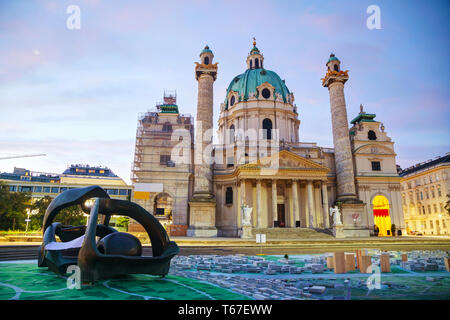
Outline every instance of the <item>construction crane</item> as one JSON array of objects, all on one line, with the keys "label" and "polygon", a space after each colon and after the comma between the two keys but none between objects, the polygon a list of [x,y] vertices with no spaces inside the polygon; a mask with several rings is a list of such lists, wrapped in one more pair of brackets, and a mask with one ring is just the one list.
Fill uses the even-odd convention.
[{"label": "construction crane", "polygon": [[19,158],[31,157],[42,156],[46,156],[46,154],[29,154],[27,155],[18,155],[12,156],[0,157],[0,160],[12,159]]}]

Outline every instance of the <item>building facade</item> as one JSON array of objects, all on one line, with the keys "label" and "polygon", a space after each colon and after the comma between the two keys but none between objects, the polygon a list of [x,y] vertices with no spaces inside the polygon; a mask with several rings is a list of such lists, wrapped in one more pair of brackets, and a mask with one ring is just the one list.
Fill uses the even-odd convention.
[{"label": "building facade", "polygon": [[[342,72],[339,59],[332,54],[326,64],[325,76],[321,85],[329,90],[334,148],[323,147],[311,142],[302,142],[299,138],[299,108],[294,104],[295,96],[276,72],[267,69],[263,54],[254,44],[246,59],[246,70],[232,79],[225,94],[224,101],[220,106],[217,136],[219,142],[213,145],[211,137],[212,119],[214,110],[212,101],[214,84],[218,71],[217,63],[211,63],[214,56],[209,47],[205,47],[195,68],[195,75],[198,82],[198,106],[192,159],[189,166],[184,169],[185,176],[180,197],[188,200],[178,201],[178,193],[172,196],[172,201],[184,204],[172,210],[173,225],[186,230],[185,236],[218,236],[235,237],[242,236],[243,218],[243,207],[247,206],[252,208],[250,224],[255,231],[270,228],[313,229],[322,230],[332,228],[335,223],[329,211],[333,205],[339,208],[345,237],[363,237],[375,234],[385,236],[402,234],[406,231],[402,210],[400,188],[400,178],[397,173],[393,141],[387,135],[382,124],[374,119],[376,115],[365,113],[363,109],[350,123],[354,126],[349,129],[344,92],[345,83],[349,79],[348,70]],[[143,195],[150,204],[146,208],[153,212],[154,198],[160,193],[169,193],[172,184],[162,182],[156,192]],[[160,170],[153,167],[148,174],[155,176]]]},{"label": "building facade", "polygon": [[420,163],[405,169],[400,172],[402,193],[402,202],[407,232],[411,234],[436,235],[446,235],[450,234],[450,216],[445,208],[450,192],[450,153],[445,154],[447,155]]},{"label": "building facade", "polygon": [[8,185],[11,192],[30,192],[32,201],[48,196],[52,198],[69,189],[98,185],[105,189],[111,198],[126,200],[131,199],[132,187],[126,184],[125,181],[116,175],[108,167],[94,167],[87,165],[71,165],[61,174],[56,174],[36,172],[21,168],[14,168],[13,173],[0,173],[0,180]]}]

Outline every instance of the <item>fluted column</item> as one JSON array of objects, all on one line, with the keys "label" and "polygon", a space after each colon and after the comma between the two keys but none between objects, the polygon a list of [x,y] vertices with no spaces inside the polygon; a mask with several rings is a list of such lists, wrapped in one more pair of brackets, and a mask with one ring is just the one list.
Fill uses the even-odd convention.
[{"label": "fluted column", "polygon": [[308,209],[308,226],[309,228],[313,228],[315,227],[314,220],[314,212],[315,212],[314,208],[313,189],[313,185],[312,181],[308,181],[307,184],[307,189]]},{"label": "fluted column", "polygon": [[292,192],[293,204],[295,227],[300,227],[299,208],[298,189],[298,184],[297,180],[293,180],[292,185]]},{"label": "fluted column", "polygon": [[325,228],[329,228],[330,227],[329,216],[328,196],[327,189],[327,182],[325,181],[323,182],[322,183],[322,193],[323,207],[324,225]]},{"label": "fluted column", "polygon": [[278,223],[277,204],[277,185],[276,180],[272,180],[272,209],[273,221],[273,225],[274,227],[278,227]]}]

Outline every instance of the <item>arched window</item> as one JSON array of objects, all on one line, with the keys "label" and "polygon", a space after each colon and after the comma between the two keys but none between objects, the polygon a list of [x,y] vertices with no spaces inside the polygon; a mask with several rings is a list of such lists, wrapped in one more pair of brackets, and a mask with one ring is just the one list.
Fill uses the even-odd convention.
[{"label": "arched window", "polygon": [[375,140],[377,139],[376,134],[373,130],[369,130],[371,131],[368,131],[368,139],[371,140]]},{"label": "arched window", "polygon": [[339,71],[339,67],[336,63],[334,66],[334,70],[337,71]]},{"label": "arched window", "polygon": [[227,187],[226,189],[225,200],[225,204],[232,204],[233,202],[233,191],[232,187]]},{"label": "arched window", "polygon": [[250,60],[250,69],[254,68],[253,67],[253,62],[254,61]]},{"label": "arched window", "polygon": [[259,59],[257,58],[255,58],[255,68],[258,69],[259,67]]},{"label": "arched window", "polygon": [[264,118],[262,125],[263,123],[263,139],[271,140],[271,139],[272,121],[270,119],[266,118],[265,120]]},{"label": "arched window", "polygon": [[209,57],[205,57],[204,60],[204,64],[208,65],[209,63]]},{"label": "arched window", "polygon": [[230,106],[233,106],[235,102],[235,96],[232,96],[230,100]]},{"label": "arched window", "polygon": [[235,139],[235,129],[234,125],[231,125],[230,128],[230,135],[229,137],[230,141],[228,142],[233,143]]}]

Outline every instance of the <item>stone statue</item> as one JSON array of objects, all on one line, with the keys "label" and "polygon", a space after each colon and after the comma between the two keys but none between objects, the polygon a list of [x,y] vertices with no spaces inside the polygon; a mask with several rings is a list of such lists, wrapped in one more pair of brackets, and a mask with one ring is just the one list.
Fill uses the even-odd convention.
[{"label": "stone statue", "polygon": [[381,132],[385,133],[384,132],[385,128],[382,122],[381,124],[381,128],[380,126]]},{"label": "stone statue", "polygon": [[251,208],[247,206],[242,206],[243,216],[243,220],[242,225],[245,226],[251,226],[251,215],[253,208]]},{"label": "stone statue", "polygon": [[338,207],[336,206],[334,206],[330,208],[330,213],[333,217],[333,221],[335,226],[338,225],[342,225],[342,223],[340,217],[340,212]]}]

